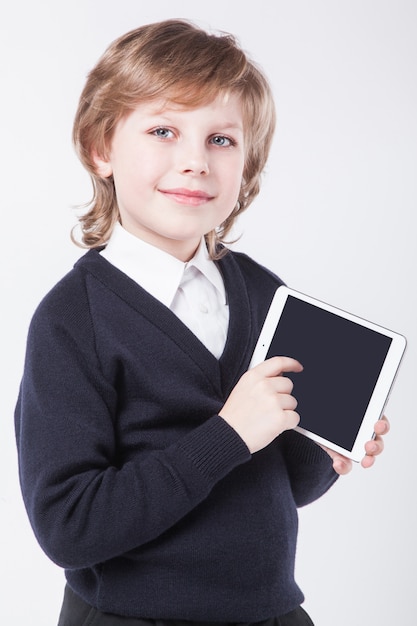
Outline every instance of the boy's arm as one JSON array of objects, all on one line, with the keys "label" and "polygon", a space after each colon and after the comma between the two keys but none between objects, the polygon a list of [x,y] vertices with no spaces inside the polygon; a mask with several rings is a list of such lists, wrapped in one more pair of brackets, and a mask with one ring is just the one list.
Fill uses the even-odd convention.
[{"label": "boy's arm", "polygon": [[83,330],[76,333],[68,332],[68,324],[55,315],[51,317],[45,308],[32,324],[29,334],[25,367],[16,413],[16,431],[22,492],[31,523],[40,545],[52,560],[63,567],[74,568],[87,567],[127,552],[154,539],[170,528],[205,499],[215,485],[234,468],[250,459],[249,450],[234,430],[220,416],[214,416],[193,430],[179,437],[178,442],[164,449],[139,455],[133,450],[130,460],[117,459],[116,431],[114,425],[120,400],[113,386],[106,380],[94,358],[94,339],[84,320],[78,322]]},{"label": "boy's arm", "polygon": [[[323,495],[335,481],[339,475],[346,475],[352,468],[352,461],[332,450],[318,444],[296,431],[287,431],[279,437],[278,442],[284,454],[291,482],[293,493],[297,506],[303,506],[310,503]],[[375,438],[366,444],[363,458],[361,464],[365,468],[371,467],[375,461],[375,457],[383,451],[383,441],[382,436],[389,432],[389,421],[384,417],[375,424]]]}]

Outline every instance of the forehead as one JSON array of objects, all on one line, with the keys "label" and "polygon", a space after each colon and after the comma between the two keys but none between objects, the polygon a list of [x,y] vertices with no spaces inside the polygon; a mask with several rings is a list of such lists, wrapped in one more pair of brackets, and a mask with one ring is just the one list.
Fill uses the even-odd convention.
[{"label": "forehead", "polygon": [[243,112],[241,100],[237,95],[231,94],[221,94],[213,100],[199,103],[198,105],[185,104],[169,99],[158,99],[142,102],[136,105],[132,112],[138,117],[157,117],[161,118],[170,117],[187,118],[204,121],[218,123],[243,130]]},{"label": "forehead", "polygon": [[199,109],[210,109],[219,111],[235,108],[239,110],[242,108],[241,99],[235,94],[225,93],[221,93],[213,98],[197,99],[199,100],[191,99],[188,103],[179,97],[164,97],[147,100],[138,103],[138,107],[143,107],[144,110],[152,111],[156,113],[162,113],[166,111],[178,112],[191,111]]}]

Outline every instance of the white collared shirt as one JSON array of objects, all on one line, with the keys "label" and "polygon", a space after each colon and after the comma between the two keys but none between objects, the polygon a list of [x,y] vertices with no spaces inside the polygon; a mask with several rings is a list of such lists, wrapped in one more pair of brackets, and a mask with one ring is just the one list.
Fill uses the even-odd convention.
[{"label": "white collared shirt", "polygon": [[203,238],[193,258],[185,263],[158,248],[147,243],[125,230],[120,224],[116,224],[106,248],[101,253],[108,261],[131,278],[162,303],[173,311],[181,320],[218,359],[221,355],[225,345],[229,319],[229,311],[224,284],[220,273],[216,265],[209,257]]}]

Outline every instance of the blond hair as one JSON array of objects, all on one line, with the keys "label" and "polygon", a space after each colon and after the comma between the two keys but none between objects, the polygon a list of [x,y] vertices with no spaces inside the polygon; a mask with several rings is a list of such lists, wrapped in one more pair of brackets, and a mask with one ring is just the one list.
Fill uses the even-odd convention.
[{"label": "blond hair", "polygon": [[248,58],[232,35],[226,33],[210,34],[186,20],[172,19],[139,27],[116,39],[107,49],[89,75],[81,95],[73,126],[73,140],[79,157],[92,178],[93,196],[86,213],[79,217],[82,233],[82,246],[91,248],[105,245],[119,216],[113,177],[103,178],[96,171],[93,154],[105,157],[118,121],[141,103],[161,99],[191,108],[210,103],[221,94],[233,94],[239,97],[243,113],[245,145],[245,161],[242,184],[237,204],[229,217],[215,230],[205,235],[212,258],[218,256],[218,244],[224,242],[238,215],[247,208],[259,192],[260,180],[268,155],[275,127],[275,109],[270,87],[261,70]]}]

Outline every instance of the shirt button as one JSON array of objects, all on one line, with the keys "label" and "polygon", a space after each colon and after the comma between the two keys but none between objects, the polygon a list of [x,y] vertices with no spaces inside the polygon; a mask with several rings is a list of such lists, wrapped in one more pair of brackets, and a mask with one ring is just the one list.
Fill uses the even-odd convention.
[{"label": "shirt button", "polygon": [[203,303],[199,303],[199,309],[201,313],[206,314],[209,312],[208,307]]}]

